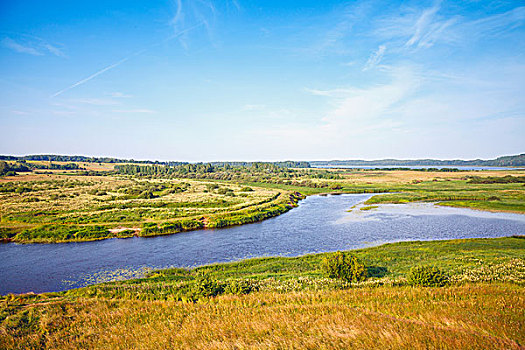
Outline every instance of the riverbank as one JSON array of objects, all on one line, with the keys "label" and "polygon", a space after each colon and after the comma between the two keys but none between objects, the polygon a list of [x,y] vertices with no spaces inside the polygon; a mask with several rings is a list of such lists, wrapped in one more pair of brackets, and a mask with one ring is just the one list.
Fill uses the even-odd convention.
[{"label": "riverbank", "polygon": [[[204,178],[154,178],[150,176],[123,176],[108,172],[106,176],[73,174],[30,174],[1,179],[0,188],[0,238],[1,242],[34,243],[82,242],[114,238],[149,237],[207,228],[217,228],[255,222],[280,215],[294,207],[303,195],[328,194],[384,193],[369,199],[366,204],[422,202],[435,202],[439,205],[498,212],[525,213],[524,171],[518,171],[422,172],[395,170],[382,171],[299,169],[285,171],[281,169],[242,174],[244,168],[225,170],[221,174],[199,173],[190,175]],[[130,230],[118,230],[123,227]]]},{"label": "riverbank", "polygon": [[[176,269],[153,271],[147,278],[107,283],[59,293],[12,295],[2,297],[0,305],[0,342],[7,348],[110,348],[133,347],[164,348],[169,347],[206,349],[238,347],[262,347],[269,348],[296,347],[360,348],[397,347],[425,348],[430,345],[442,348],[485,348],[518,349],[525,341],[524,295],[525,271],[525,239],[520,237],[423,242],[404,242],[351,251],[368,267],[369,278],[362,283],[350,284],[326,278],[319,266],[326,253],[290,258],[260,258],[231,263],[204,266],[190,270]],[[432,265],[449,274],[451,283],[444,287],[414,287],[406,285],[406,277],[413,266]],[[210,283],[245,286],[213,297],[194,294],[196,284],[202,285],[204,275]]]}]

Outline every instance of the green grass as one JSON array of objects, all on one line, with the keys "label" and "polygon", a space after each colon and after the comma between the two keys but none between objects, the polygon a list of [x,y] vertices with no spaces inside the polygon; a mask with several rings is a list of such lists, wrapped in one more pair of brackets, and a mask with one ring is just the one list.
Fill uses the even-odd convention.
[{"label": "green grass", "polygon": [[[281,179],[282,174],[267,173],[261,181],[253,182],[258,176],[241,177],[237,180],[190,179],[136,179],[128,176],[80,177],[74,180],[67,179],[19,181],[0,183],[0,202],[2,209],[0,220],[0,239],[21,242],[61,242],[111,238],[116,236],[102,231],[97,234],[80,234],[79,226],[90,226],[97,225],[109,229],[121,227],[139,228],[145,223],[154,222],[159,225],[183,220],[200,221],[204,225],[191,225],[195,228],[208,227],[222,227],[253,222],[282,214],[295,206],[296,200],[289,201],[285,196],[297,191],[305,195],[352,193],[385,193],[368,199],[361,210],[370,210],[383,203],[434,202],[444,206],[462,207],[483,210],[525,213],[525,188],[519,177],[502,174],[506,176],[479,177],[479,172],[466,172],[457,174],[407,171],[338,171],[334,179],[316,178],[319,174],[328,176],[323,172],[311,170],[294,173],[297,178]],[[43,225],[57,227],[57,234],[54,240],[51,229],[45,229],[46,233],[39,235]],[[152,230],[148,234],[166,234],[180,232],[179,230]],[[32,233],[18,236],[22,231],[33,228]],[[63,226],[71,225],[70,233],[64,233]],[[254,191],[244,191],[248,185]],[[235,176],[233,169],[229,175]],[[519,174],[523,172],[509,172]]]},{"label": "green grass", "polygon": [[397,193],[389,193],[379,196],[375,196],[366,201],[367,204],[393,203],[393,204],[413,202],[438,202],[439,205],[487,210],[525,213],[525,192],[523,188],[523,184],[518,183],[502,184],[471,184],[466,181],[450,181],[446,182],[424,182],[408,186],[394,186],[384,192],[399,192]]},{"label": "green grass", "polygon": [[[85,348],[93,349],[166,348],[205,349],[264,348],[371,348],[520,349],[525,342],[525,293],[525,237],[508,237],[504,238],[396,243],[351,251],[367,264],[371,277],[365,282],[350,284],[325,278],[319,269],[323,253],[292,258],[260,258],[231,263],[208,265],[191,270],[171,269],[154,271],[146,278],[101,284],[65,292],[40,294],[8,295],[0,298],[0,346],[7,349]],[[404,278],[413,266],[435,265],[451,276],[451,284],[443,287],[408,287]],[[202,275],[218,284],[230,284],[234,281],[251,281],[257,288],[246,295],[223,294],[215,297],[191,297]]]},{"label": "green grass", "polygon": [[[154,271],[146,278],[101,284],[66,292],[77,297],[96,296],[108,298],[123,297],[135,297],[145,300],[184,300],[191,297],[192,286],[198,277],[203,274],[220,283],[226,283],[231,280],[249,280],[260,288],[274,290],[299,290],[315,288],[327,289],[342,288],[347,284],[326,279],[321,269],[321,262],[326,253],[295,257],[274,257],[250,259],[237,262],[208,265],[189,270],[179,268]],[[491,239],[466,239],[456,240],[400,242],[351,251],[367,266],[369,279],[364,284],[403,284],[405,278],[413,266],[430,265],[435,266],[459,280],[464,276],[482,267],[497,269],[507,268],[518,261],[517,269],[508,276],[525,284],[525,268],[520,267],[525,261],[525,237],[506,237]],[[482,279],[486,280],[491,276],[487,276]]]}]

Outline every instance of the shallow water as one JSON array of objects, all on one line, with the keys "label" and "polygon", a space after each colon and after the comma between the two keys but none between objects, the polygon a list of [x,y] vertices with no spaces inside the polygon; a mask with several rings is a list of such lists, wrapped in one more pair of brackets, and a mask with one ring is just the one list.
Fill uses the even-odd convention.
[{"label": "shallow water", "polygon": [[113,239],[93,242],[58,244],[0,244],[0,294],[12,293],[57,291],[109,280],[139,277],[148,269],[174,266],[183,267],[236,260],[259,256],[295,256],[310,253],[351,249],[398,241],[510,236],[516,234],[525,234],[525,215],[487,212],[435,206],[431,204],[381,205],[376,209],[368,211],[354,210],[347,212],[351,207],[368,199],[370,194],[348,195],[312,196],[300,202],[298,207],[280,216],[259,223],[214,230],[203,230],[150,238]]}]

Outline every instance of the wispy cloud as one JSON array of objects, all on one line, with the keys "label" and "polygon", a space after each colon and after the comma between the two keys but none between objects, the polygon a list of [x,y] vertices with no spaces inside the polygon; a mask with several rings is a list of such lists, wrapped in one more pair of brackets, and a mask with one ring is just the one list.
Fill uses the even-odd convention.
[{"label": "wispy cloud", "polygon": [[19,53],[23,53],[32,55],[37,56],[42,56],[49,53],[59,57],[65,57],[65,55],[61,49],[45,40],[41,38],[36,36],[18,33],[9,33],[13,36],[9,35],[2,39],[2,46],[3,46]]},{"label": "wispy cloud", "polygon": [[412,27],[413,33],[405,44],[406,47],[427,48],[433,46],[436,41],[439,40],[445,29],[455,22],[455,19],[442,20],[437,17],[437,13],[441,7],[435,6],[424,10],[418,18]]},{"label": "wispy cloud", "polygon": [[65,57],[65,55],[62,50],[57,47],[52,45],[48,43],[44,43],[43,45],[45,49],[56,56],[63,57]]},{"label": "wispy cloud", "polygon": [[23,53],[32,55],[37,56],[41,56],[44,54],[43,53],[32,47],[24,45],[21,44],[8,37],[5,37],[2,41],[3,46],[19,53]]},{"label": "wispy cloud", "polygon": [[113,92],[109,94],[111,97],[118,98],[130,98],[134,96],[127,94],[126,94],[122,92]]},{"label": "wispy cloud", "polygon": [[156,113],[156,111],[149,109],[119,109],[111,111],[117,113],[130,114],[152,114]]},{"label": "wispy cloud", "polygon": [[474,41],[503,35],[525,25],[525,7],[518,7],[502,13],[498,13],[475,19],[457,15],[448,17],[440,13],[442,7],[438,4],[430,8],[405,10],[403,14],[393,13],[378,20],[375,24],[374,34],[383,41],[390,41],[389,46],[395,47],[399,50],[404,49],[413,50],[428,49],[439,43],[443,44],[461,46]]},{"label": "wispy cloud", "polygon": [[341,88],[326,90],[319,89],[305,88],[304,90],[308,93],[309,93],[316,96],[335,97],[340,97],[351,92],[355,90],[350,89],[341,89]]},{"label": "wispy cloud", "polygon": [[363,71],[365,71],[375,67],[380,63],[384,55],[386,50],[386,46],[384,45],[380,45],[377,50],[374,51],[370,56],[368,60],[363,68]]},{"label": "wispy cloud", "polygon": [[[238,12],[241,8],[237,0],[228,0],[222,3],[222,7],[219,7],[219,3],[211,0],[172,0],[173,14],[170,24],[176,32],[197,24],[202,25],[205,29],[211,43],[214,44],[214,28],[218,17],[224,9],[224,4],[226,4],[225,8],[229,9],[231,3]],[[186,50],[189,46],[189,39],[185,32],[184,35],[178,36],[179,42]]]},{"label": "wispy cloud", "polygon": [[[390,42],[390,46],[395,46],[399,49],[403,48],[412,50],[427,49],[432,47],[437,43],[452,43],[457,42],[457,34],[454,25],[460,22],[461,17],[455,16],[448,18],[439,14],[440,9],[440,5],[436,5],[430,8],[420,9],[412,9],[403,14],[398,14],[394,13],[380,19],[376,22],[375,34],[379,36],[382,40],[393,40],[395,42]],[[401,40],[401,42],[396,42],[395,40]]]},{"label": "wispy cloud", "polygon": [[419,84],[419,77],[414,73],[412,68],[406,67],[396,67],[387,72],[390,78],[391,82],[386,84],[378,85],[374,85],[368,88],[362,89],[354,88],[337,90],[340,94],[333,102],[334,108],[325,116],[324,120],[326,129],[332,131],[351,130],[358,131],[364,128],[368,128],[373,125],[379,125],[383,124],[385,120],[391,118],[391,111],[397,104],[402,102],[415,92]]},{"label": "wispy cloud", "polygon": [[97,106],[105,106],[116,105],[120,103],[116,101],[111,99],[91,98],[79,98],[77,99],[72,99],[71,102]]},{"label": "wispy cloud", "polygon": [[478,37],[495,36],[499,36],[523,26],[525,23],[525,6],[518,7],[503,13],[489,16],[466,23],[465,28],[469,36],[474,35]]},{"label": "wispy cloud", "polygon": [[201,23],[181,31],[161,41],[154,44],[147,48],[135,52],[108,66],[73,84],[51,95],[52,98],[60,95],[76,87],[84,84],[89,81],[106,72],[119,66],[133,57],[138,56],[142,54],[150,49],[168,41],[172,40],[177,37],[186,33],[202,25]]}]

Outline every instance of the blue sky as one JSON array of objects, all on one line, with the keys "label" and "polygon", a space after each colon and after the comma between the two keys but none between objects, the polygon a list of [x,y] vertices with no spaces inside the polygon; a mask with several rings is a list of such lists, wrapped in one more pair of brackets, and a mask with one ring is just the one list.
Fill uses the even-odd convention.
[{"label": "blue sky", "polygon": [[518,1],[251,1],[236,0],[112,1],[41,1],[3,0],[0,5],[0,154],[75,154],[143,159],[198,161],[227,160],[295,160],[405,158],[486,158],[525,152],[525,3]]}]

